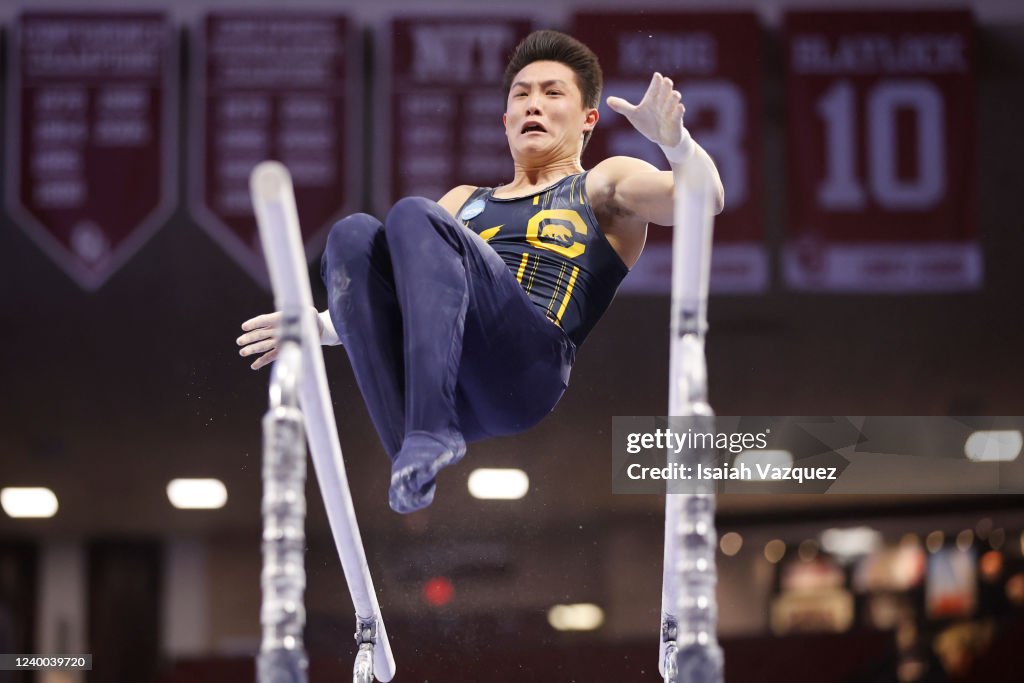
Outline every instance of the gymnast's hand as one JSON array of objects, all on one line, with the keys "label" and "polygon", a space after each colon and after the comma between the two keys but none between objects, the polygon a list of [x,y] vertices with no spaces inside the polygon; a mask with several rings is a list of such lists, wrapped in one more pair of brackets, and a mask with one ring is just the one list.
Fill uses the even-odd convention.
[{"label": "gymnast's hand", "polygon": [[645,94],[638,105],[634,105],[621,98],[608,96],[606,102],[613,111],[625,116],[634,127],[649,140],[665,147],[673,148],[682,141],[683,135],[682,119],[686,109],[681,102],[681,94],[673,88],[673,82],[659,73],[655,73]]},{"label": "gymnast's hand", "polygon": [[[281,311],[257,316],[242,323],[241,328],[246,333],[236,339],[237,345],[241,347],[239,354],[244,357],[259,354],[263,354],[252,363],[251,368],[257,370],[274,361],[278,355],[276,334],[282,317]],[[316,319],[321,343],[331,343],[325,340],[325,324],[315,307],[311,307]]]}]

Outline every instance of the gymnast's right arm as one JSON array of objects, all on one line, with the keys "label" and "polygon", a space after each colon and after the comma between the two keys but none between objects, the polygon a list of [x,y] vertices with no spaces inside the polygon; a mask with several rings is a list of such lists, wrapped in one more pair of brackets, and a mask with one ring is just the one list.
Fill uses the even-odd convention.
[{"label": "gymnast's right arm", "polygon": [[[251,368],[257,370],[275,360],[278,354],[276,334],[281,318],[281,312],[275,312],[257,316],[242,323],[241,328],[246,333],[236,339],[237,345],[241,347],[239,354],[244,357],[256,354],[263,354],[252,363]],[[330,317],[329,311],[317,312],[317,321],[321,345],[340,345],[341,343]]]}]

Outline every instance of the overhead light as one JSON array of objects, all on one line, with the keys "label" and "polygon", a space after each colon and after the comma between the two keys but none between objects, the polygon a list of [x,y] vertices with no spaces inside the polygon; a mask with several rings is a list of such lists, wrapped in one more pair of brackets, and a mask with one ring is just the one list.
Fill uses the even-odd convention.
[{"label": "overhead light", "polygon": [[0,504],[7,515],[13,518],[49,518],[55,515],[59,507],[57,498],[53,491],[44,487],[10,487],[0,490]]},{"label": "overhead light", "polygon": [[987,540],[988,537],[993,527],[993,522],[991,518],[986,517],[979,520],[975,527],[976,534],[980,540]]},{"label": "overhead light", "polygon": [[529,489],[529,478],[523,470],[514,469],[479,468],[473,471],[469,476],[467,484],[471,495],[479,499],[491,499],[514,500],[523,498]]},{"label": "overhead light", "polygon": [[577,604],[556,605],[548,610],[548,622],[555,629],[561,631],[584,631],[595,630],[603,624],[604,618],[604,612],[599,606],[589,603],[581,603]]},{"label": "overhead light", "polygon": [[935,530],[927,535],[925,543],[927,550],[931,553],[936,553],[941,550],[945,543],[945,534],[940,530]]},{"label": "overhead light", "polygon": [[805,562],[809,562],[815,559],[818,556],[819,546],[816,540],[810,539],[805,539],[798,545],[798,555],[801,561]]},{"label": "overhead light", "polygon": [[736,458],[734,462],[735,467],[747,466],[753,472],[758,464],[763,468],[767,466],[784,468],[793,466],[793,456],[791,452],[787,450],[778,450],[768,449],[766,450],[747,450],[740,453]]},{"label": "overhead light", "polygon": [[201,479],[172,479],[167,486],[167,496],[173,506],[179,509],[215,509],[223,507],[227,500],[227,493],[225,485],[219,479],[209,478]]},{"label": "overhead light", "polygon": [[968,459],[977,462],[1005,462],[1015,460],[1020,454],[1024,445],[1024,437],[1020,431],[1014,430],[997,430],[993,431],[976,431],[969,436],[964,447],[964,451]]},{"label": "overhead light", "polygon": [[899,542],[899,546],[902,548],[910,548],[912,549],[920,547],[921,543],[921,539],[916,533],[908,532],[902,536]]},{"label": "overhead light", "polygon": [[721,551],[728,556],[735,556],[741,550],[743,543],[743,537],[737,532],[726,532],[721,538],[719,543]]},{"label": "overhead light", "polygon": [[824,531],[821,535],[821,546],[829,553],[841,558],[852,558],[857,556],[869,554],[881,545],[882,541],[881,534],[876,530],[865,526],[849,528],[831,528]]},{"label": "overhead light", "polygon": [[786,550],[786,545],[781,539],[775,539],[770,541],[765,545],[764,552],[765,558],[772,564],[778,563],[784,557]]}]

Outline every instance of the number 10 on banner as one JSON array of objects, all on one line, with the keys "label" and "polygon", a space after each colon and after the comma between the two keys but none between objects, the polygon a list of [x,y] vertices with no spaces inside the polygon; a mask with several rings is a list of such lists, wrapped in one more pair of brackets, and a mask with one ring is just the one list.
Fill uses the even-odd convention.
[{"label": "number 10 on banner", "polygon": [[786,14],[787,72],[787,157],[789,228],[783,256],[785,280],[794,288],[808,291],[921,292],[963,291],[982,285],[984,260],[977,242],[974,53],[969,11],[858,11],[812,12],[795,11]]},{"label": "number 10 on banner", "polygon": [[[865,209],[870,199],[883,209],[898,211],[920,211],[935,208],[945,194],[947,185],[945,107],[942,95],[932,82],[916,79],[884,79],[868,87],[860,98],[853,84],[847,80],[837,81],[816,100],[816,112],[824,122],[825,144],[825,175],[815,189],[820,208],[833,211],[855,211]],[[857,173],[857,151],[862,145],[866,156],[863,176]],[[863,116],[863,126],[858,125],[858,116]],[[864,140],[857,140],[863,130]]]}]

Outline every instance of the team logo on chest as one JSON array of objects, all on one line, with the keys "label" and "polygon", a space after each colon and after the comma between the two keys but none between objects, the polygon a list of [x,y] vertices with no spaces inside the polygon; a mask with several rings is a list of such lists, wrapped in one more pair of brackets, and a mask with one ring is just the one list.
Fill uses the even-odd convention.
[{"label": "team logo on chest", "polygon": [[538,212],[531,218],[527,226],[526,235],[527,242],[537,248],[553,251],[567,258],[575,258],[585,252],[588,230],[585,222],[577,211],[568,209],[546,209]]}]

